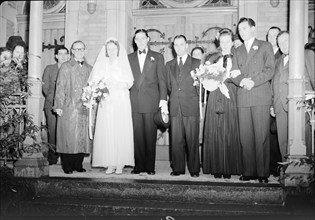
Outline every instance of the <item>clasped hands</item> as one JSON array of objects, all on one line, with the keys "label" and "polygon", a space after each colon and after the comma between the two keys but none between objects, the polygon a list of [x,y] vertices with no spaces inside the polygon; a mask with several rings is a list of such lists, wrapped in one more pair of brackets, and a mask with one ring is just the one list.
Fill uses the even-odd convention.
[{"label": "clasped hands", "polygon": [[251,90],[254,86],[255,85],[254,81],[250,78],[243,78],[240,83],[240,86],[248,90]]}]

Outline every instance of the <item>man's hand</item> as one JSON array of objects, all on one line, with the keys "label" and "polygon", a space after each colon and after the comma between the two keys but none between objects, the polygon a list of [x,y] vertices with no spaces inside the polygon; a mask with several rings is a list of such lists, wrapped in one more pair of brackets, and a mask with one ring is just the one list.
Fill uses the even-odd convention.
[{"label": "man's hand", "polygon": [[164,114],[162,113],[166,114],[169,114],[167,102],[166,100],[160,100],[159,107],[161,107],[161,113]]},{"label": "man's hand", "polygon": [[274,111],[274,109],[272,105],[270,108],[270,115],[273,117],[277,116],[276,115]]},{"label": "man's hand", "polygon": [[56,109],[54,110],[58,116],[61,116],[63,112],[63,110],[61,109]]},{"label": "man's hand", "polygon": [[250,90],[254,87],[255,84],[253,80],[250,79],[252,78],[244,78],[240,83],[240,85],[244,87],[245,89]]}]

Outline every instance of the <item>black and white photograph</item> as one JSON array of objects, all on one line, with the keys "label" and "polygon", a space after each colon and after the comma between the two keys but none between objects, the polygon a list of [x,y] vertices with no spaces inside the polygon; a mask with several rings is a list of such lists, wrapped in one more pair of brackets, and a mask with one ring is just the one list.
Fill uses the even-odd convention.
[{"label": "black and white photograph", "polygon": [[153,219],[161,220],[200,219],[297,219],[306,220],[315,218],[315,184],[314,177],[315,155],[315,0],[50,0],[44,1],[32,0],[28,1],[0,1],[0,215],[2,220],[19,219]]}]

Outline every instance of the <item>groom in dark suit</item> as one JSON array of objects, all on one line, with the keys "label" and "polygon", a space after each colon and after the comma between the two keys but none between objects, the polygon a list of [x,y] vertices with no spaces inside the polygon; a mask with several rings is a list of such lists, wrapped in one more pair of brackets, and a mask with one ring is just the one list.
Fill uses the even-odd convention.
[{"label": "groom in dark suit", "polygon": [[177,176],[181,174],[185,174],[185,171],[186,157],[188,169],[192,177],[198,177],[200,170],[199,145],[199,113],[198,92],[195,86],[192,78],[190,72],[200,66],[200,60],[193,58],[187,54],[188,44],[185,36],[181,35],[177,35],[174,39],[174,47],[177,57],[166,63],[166,73],[168,89],[170,92],[170,106],[171,128],[171,151],[172,169],[171,176]]},{"label": "groom in dark suit", "polygon": [[275,61],[272,47],[270,43],[255,39],[255,22],[250,18],[241,18],[238,25],[239,34],[244,41],[244,44],[236,49],[233,58],[233,66],[231,70],[240,71],[240,75],[232,80],[233,82],[240,87],[237,92],[237,102],[240,130],[240,136],[243,154],[243,174],[240,178],[241,181],[246,181],[258,178],[259,182],[267,183],[269,175],[270,145],[269,133],[270,127],[270,107],[272,103],[272,93],[270,81],[274,77]]},{"label": "groom in dark suit", "polygon": [[132,174],[138,174],[142,172],[146,172],[150,175],[155,175],[156,142],[157,138],[157,126],[154,122],[154,115],[159,109],[160,106],[163,113],[168,113],[167,101],[167,94],[166,83],[164,73],[164,59],[162,55],[149,49],[148,44],[150,39],[146,30],[140,29],[135,32],[135,37],[134,39],[138,50],[128,56],[134,79],[134,84],[131,89],[130,94],[132,112],[134,135],[134,142],[135,164]]}]

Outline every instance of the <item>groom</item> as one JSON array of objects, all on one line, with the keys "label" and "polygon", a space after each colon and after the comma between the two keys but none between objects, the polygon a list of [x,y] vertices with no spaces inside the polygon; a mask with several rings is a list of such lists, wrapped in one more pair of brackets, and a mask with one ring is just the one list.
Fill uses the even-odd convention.
[{"label": "groom", "polygon": [[142,172],[145,172],[150,175],[155,175],[155,170],[156,143],[157,135],[157,127],[154,121],[154,115],[161,106],[163,113],[168,113],[167,100],[166,102],[167,92],[164,71],[164,57],[159,53],[152,51],[147,47],[150,39],[146,30],[140,29],[135,32],[134,40],[137,46],[137,51],[136,51],[128,56],[134,79],[134,84],[131,89],[130,94],[134,134],[134,142],[135,164],[134,170],[130,173],[134,174],[138,174]]},{"label": "groom", "polygon": [[240,178],[241,181],[247,181],[258,178],[259,182],[268,183],[269,171],[270,147],[269,137],[270,123],[270,107],[272,103],[272,91],[270,81],[273,77],[275,68],[275,60],[272,47],[270,43],[255,39],[255,22],[250,18],[241,18],[238,24],[238,29],[244,44],[236,49],[234,53],[232,70],[241,71],[240,75],[233,79],[234,83],[239,86],[237,93],[237,102],[241,141],[243,156],[243,174]]}]

